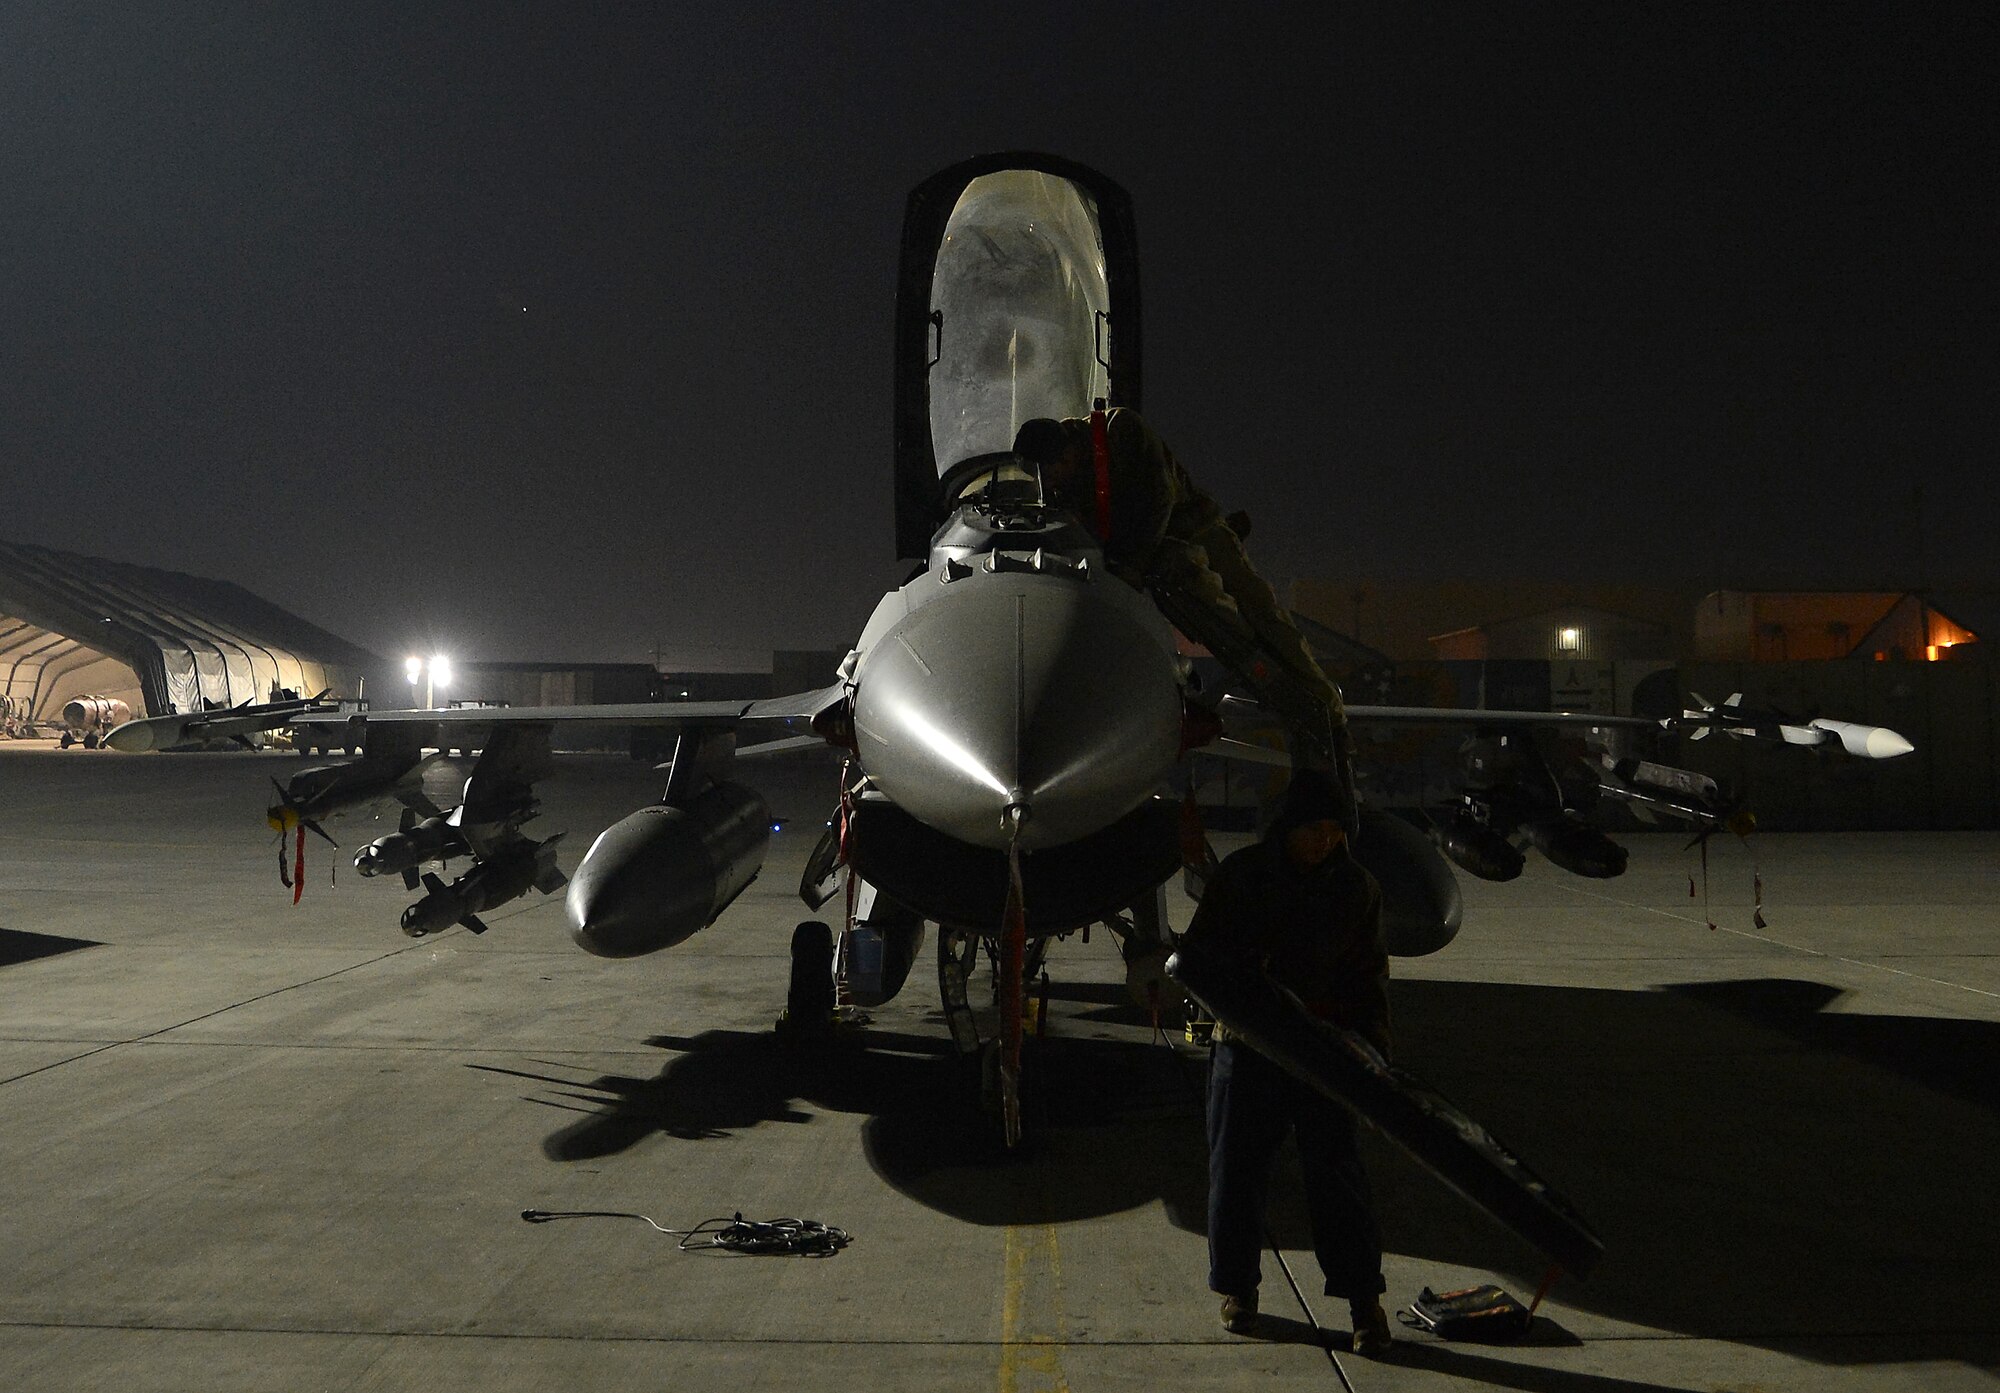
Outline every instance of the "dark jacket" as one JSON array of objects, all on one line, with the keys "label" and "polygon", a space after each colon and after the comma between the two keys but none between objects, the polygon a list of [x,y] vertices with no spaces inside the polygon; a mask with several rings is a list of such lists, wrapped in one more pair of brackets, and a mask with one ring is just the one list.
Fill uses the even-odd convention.
[{"label": "dark jacket", "polygon": [[1225,858],[1207,884],[1185,937],[1188,942],[1255,962],[1273,981],[1295,994],[1314,1015],[1362,1035],[1386,1055],[1390,1048],[1386,947],[1381,925],[1381,893],[1378,884],[1341,844],[1318,868],[1299,869],[1286,856],[1281,835],[1264,839]]}]

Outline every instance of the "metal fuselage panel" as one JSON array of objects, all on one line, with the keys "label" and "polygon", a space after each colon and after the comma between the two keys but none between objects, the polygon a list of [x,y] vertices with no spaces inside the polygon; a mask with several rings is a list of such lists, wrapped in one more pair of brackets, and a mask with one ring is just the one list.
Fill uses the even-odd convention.
[{"label": "metal fuselage panel", "polygon": [[989,510],[961,507],[934,540],[931,569],[884,599],[865,631],[854,678],[854,718],[860,766],[876,789],[928,826],[974,846],[1002,849],[1009,843],[1008,807],[1026,808],[1020,845],[1029,851],[1078,841],[1117,822],[1157,790],[1179,758],[1183,707],[1182,669],[1170,628],[1145,596],[1103,571],[1101,557],[1073,521],[1049,509]]}]

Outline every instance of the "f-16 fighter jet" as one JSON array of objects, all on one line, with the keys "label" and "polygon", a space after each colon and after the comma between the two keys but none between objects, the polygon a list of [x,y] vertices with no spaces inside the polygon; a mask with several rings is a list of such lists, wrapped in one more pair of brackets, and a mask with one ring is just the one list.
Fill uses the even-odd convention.
[{"label": "f-16 fighter jet", "polygon": [[[602,832],[575,868],[566,891],[570,934],[586,951],[618,959],[670,948],[715,921],[762,867],[771,825],[764,799],[734,775],[738,736],[761,725],[834,746],[847,757],[830,824],[800,890],[814,910],[848,889],[836,927],[810,919],[794,934],[790,1020],[804,1030],[824,1023],[830,1003],[879,1004],[902,990],[931,924],[937,927],[941,997],[954,1040],[993,1059],[1003,1134],[1019,1138],[1023,990],[1051,939],[1102,923],[1119,935],[1136,980],[1154,982],[1170,947],[1164,884],[1205,858],[1168,789],[1192,749],[1251,754],[1223,732],[1259,703],[1197,688],[1169,620],[1151,598],[1112,573],[1101,539],[1012,448],[1024,421],[1073,419],[1142,405],[1141,312],[1132,206],[1121,188],[1094,170],[1047,155],[1007,154],[957,164],[919,185],[907,204],[896,315],[895,484],[898,553],[923,563],[881,602],[825,688],[766,701],[296,715],[301,733],[361,730],[366,761],[391,750],[540,743],[557,723],[672,727],[679,736],[660,799]],[[1571,1272],[1586,1272],[1600,1249],[1588,1227],[1542,1180],[1471,1120],[1365,1047],[1303,1022],[1285,1000],[1198,962],[1180,965],[1184,984],[1236,1032],[1373,1125]],[[1623,854],[1580,816],[1587,800],[1531,739],[1538,728],[1624,728],[1790,740],[1789,727],[1723,708],[1663,719],[1348,705],[1347,722],[1469,725],[1487,754],[1469,772],[1461,815],[1440,840],[1473,873],[1505,879],[1528,846],[1581,875],[1616,874]],[[1380,884],[1390,952],[1433,953],[1457,934],[1462,904],[1446,855],[1410,823],[1369,807],[1354,851]],[[1733,812],[1699,776],[1647,761],[1616,762],[1588,772],[1588,787],[1712,828]],[[544,843],[471,843],[472,782],[459,816],[476,867],[510,857],[506,885],[542,879]],[[998,1039],[982,1041],[966,988],[981,951],[997,967]],[[1894,735],[1816,722],[1813,732],[1867,758],[1908,747]],[[487,806],[507,809],[536,771],[524,767]],[[458,904],[439,882],[425,927]]]}]

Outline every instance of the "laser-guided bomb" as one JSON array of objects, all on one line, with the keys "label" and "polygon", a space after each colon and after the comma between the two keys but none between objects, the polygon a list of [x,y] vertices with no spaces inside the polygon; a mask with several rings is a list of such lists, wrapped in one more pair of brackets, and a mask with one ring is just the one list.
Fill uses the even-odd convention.
[{"label": "laser-guided bomb", "polygon": [[539,843],[524,837],[491,853],[449,884],[433,873],[420,878],[429,893],[402,912],[401,931],[412,937],[421,937],[460,924],[477,934],[488,928],[478,915],[525,895],[531,888],[548,895],[563,887],[565,878],[555,862],[556,845],[565,834],[557,832]]},{"label": "laser-guided bomb", "polygon": [[361,849],[354,858],[355,869],[365,878],[400,873],[407,889],[415,890],[419,882],[418,867],[429,862],[444,862],[453,857],[471,855],[471,848],[449,814],[439,814],[418,820],[413,809],[406,809],[399,830],[377,839]]}]

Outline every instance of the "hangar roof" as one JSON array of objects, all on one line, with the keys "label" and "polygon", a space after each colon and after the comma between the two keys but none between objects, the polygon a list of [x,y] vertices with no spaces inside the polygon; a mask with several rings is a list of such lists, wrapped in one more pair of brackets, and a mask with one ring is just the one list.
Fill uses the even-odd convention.
[{"label": "hangar roof", "polygon": [[273,688],[288,688],[307,696],[330,687],[336,695],[353,696],[363,675],[385,670],[381,659],[229,582],[137,566],[30,545],[0,542],[0,680],[79,649],[94,650],[130,664],[138,676],[148,715],[200,710],[204,701],[227,705],[271,699]]}]

